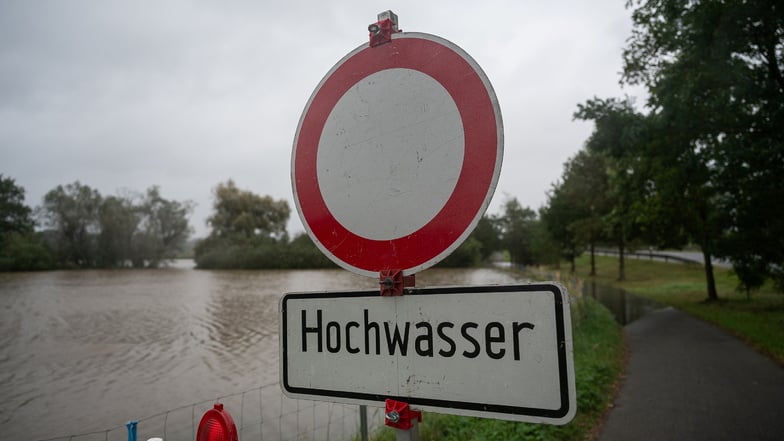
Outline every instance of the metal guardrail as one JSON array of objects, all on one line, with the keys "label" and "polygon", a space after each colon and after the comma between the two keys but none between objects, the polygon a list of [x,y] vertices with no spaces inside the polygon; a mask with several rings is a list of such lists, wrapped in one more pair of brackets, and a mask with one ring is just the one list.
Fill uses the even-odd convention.
[{"label": "metal guardrail", "polygon": [[[654,252],[642,252],[625,251],[623,256],[639,259],[657,260],[667,262],[671,261],[688,264],[702,264],[702,262],[694,259],[662,253]],[[596,249],[594,253],[601,255],[614,255],[616,256],[620,254],[618,250],[612,249]]]}]

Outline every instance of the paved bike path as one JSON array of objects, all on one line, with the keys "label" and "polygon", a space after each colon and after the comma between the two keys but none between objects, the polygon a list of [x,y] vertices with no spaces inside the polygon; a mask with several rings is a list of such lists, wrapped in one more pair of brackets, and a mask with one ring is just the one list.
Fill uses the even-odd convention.
[{"label": "paved bike path", "polygon": [[625,377],[618,396],[599,437],[599,441],[634,440],[784,440],[784,368],[754,351],[734,337],[715,327],[672,308],[666,308],[650,314],[626,326],[630,355]]}]

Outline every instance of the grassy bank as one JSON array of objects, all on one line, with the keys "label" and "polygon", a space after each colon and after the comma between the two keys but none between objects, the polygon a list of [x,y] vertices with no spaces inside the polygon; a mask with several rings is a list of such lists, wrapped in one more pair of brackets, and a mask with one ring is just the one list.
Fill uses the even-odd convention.
[{"label": "grassy bank", "polygon": [[716,302],[706,302],[707,294],[703,265],[654,262],[646,260],[626,259],[626,281],[618,281],[618,257],[597,256],[597,275],[593,277],[588,276],[590,269],[588,255],[577,260],[577,276],[586,280],[594,279],[598,283],[611,285],[677,308],[716,325],[739,337],[756,349],[784,365],[784,295],[775,292],[768,283],[748,298],[745,292],[735,290],[739,282],[730,269],[715,268],[715,279],[720,300]]},{"label": "grassy bank", "polygon": [[[619,376],[623,365],[623,348],[621,331],[609,311],[590,298],[572,306],[573,322],[574,358],[577,393],[577,415],[571,423],[561,426],[521,423],[497,420],[425,413],[420,428],[421,441],[436,440],[543,440],[547,439],[570,440],[582,440],[590,437],[592,432],[602,419],[610,399],[615,382]],[[394,430],[385,428],[373,436],[373,440],[395,440]]]}]

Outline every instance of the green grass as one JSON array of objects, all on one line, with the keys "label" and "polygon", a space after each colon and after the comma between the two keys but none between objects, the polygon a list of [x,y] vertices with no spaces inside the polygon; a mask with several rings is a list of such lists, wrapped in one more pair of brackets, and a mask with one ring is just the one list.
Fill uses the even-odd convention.
[{"label": "green grass", "polygon": [[[575,374],[577,393],[577,413],[574,421],[562,426],[524,423],[429,413],[425,413],[420,428],[420,439],[424,441],[435,440],[453,441],[464,440],[581,440],[588,439],[602,420],[613,393],[614,387],[623,367],[623,345],[621,332],[609,311],[592,299],[588,298],[572,302]],[[380,441],[395,440],[395,434],[392,429],[384,428],[370,438]]]},{"label": "green grass", "polygon": [[626,281],[618,281],[618,257],[597,256],[597,275],[593,277],[588,276],[590,269],[588,255],[577,260],[577,276],[586,280],[594,279],[599,283],[611,285],[674,307],[714,324],[737,336],[759,351],[784,365],[784,295],[774,291],[772,285],[767,284],[748,298],[746,293],[737,291],[738,280],[731,270],[722,268],[713,268],[719,298],[719,302],[707,302],[707,290],[703,265],[656,262],[633,259],[626,259]]}]

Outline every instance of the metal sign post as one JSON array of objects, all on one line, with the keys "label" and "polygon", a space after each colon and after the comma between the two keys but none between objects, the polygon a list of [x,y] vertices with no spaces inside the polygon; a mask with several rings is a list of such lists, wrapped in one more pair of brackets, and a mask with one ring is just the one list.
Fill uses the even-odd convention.
[{"label": "metal sign post", "polygon": [[[419,441],[419,430],[417,425],[422,419],[421,412],[411,410],[407,403],[386,399],[384,424],[395,429],[397,441]],[[374,47],[391,41],[392,33],[399,33],[397,16],[391,11],[387,11],[378,15],[378,22],[368,26],[370,46]],[[414,275],[403,277],[403,270],[386,270],[379,273],[381,296],[388,296],[403,295],[405,286],[414,286]]]},{"label": "metal sign post", "polygon": [[[410,409],[409,404],[404,402],[391,399],[385,399],[385,417],[384,422],[386,426],[391,427],[395,429],[397,441],[419,441],[419,431],[417,423],[422,422],[422,416],[421,412]],[[402,270],[387,270],[379,272],[380,296],[401,296],[405,294],[405,288],[414,286],[415,280],[414,276],[403,276]]]}]

